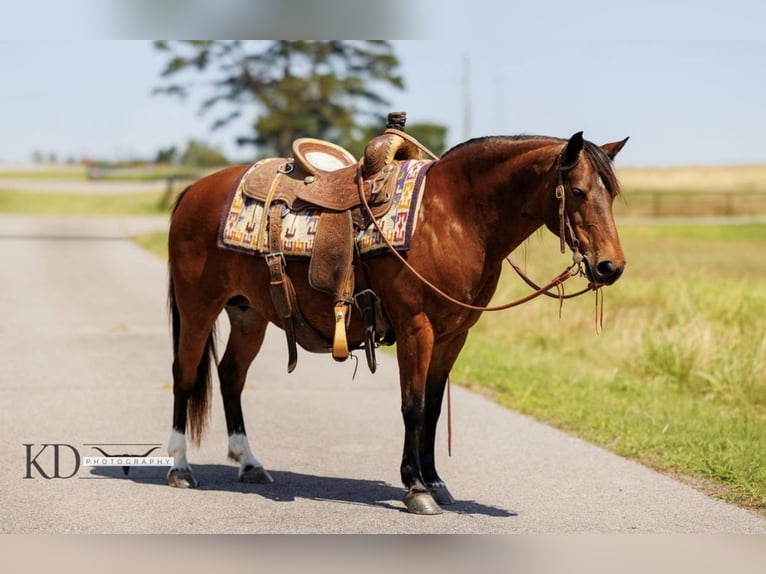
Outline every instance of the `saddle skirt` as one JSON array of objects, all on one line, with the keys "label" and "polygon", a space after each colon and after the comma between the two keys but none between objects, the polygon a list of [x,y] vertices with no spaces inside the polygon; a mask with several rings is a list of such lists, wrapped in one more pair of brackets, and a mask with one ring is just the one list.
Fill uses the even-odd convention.
[{"label": "saddle skirt", "polygon": [[[355,165],[328,172],[320,172],[315,176],[294,168],[292,160],[281,158],[271,158],[256,162],[247,168],[233,187],[220,223],[218,242],[219,247],[261,256],[270,254],[267,229],[269,206],[279,202],[282,206],[281,245],[284,256],[288,258],[311,258],[321,213],[327,210],[340,211],[359,208]],[[371,208],[381,229],[391,244],[399,251],[407,251],[416,227],[426,175],[434,161],[414,160],[396,160],[365,184]],[[356,234],[355,239],[362,255],[374,254],[387,249],[386,244],[371,224]],[[357,223],[366,218],[354,217]]]}]

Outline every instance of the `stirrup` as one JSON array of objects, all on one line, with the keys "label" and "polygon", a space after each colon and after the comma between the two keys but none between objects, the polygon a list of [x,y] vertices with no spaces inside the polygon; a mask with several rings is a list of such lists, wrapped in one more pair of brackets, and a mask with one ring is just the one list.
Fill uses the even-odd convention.
[{"label": "stirrup", "polygon": [[349,356],[346,329],[346,319],[349,307],[348,303],[340,301],[335,304],[334,310],[335,326],[332,354],[333,359],[337,361],[345,361]]},{"label": "stirrup", "polygon": [[376,371],[377,363],[375,351],[375,340],[376,334],[373,326],[368,326],[366,331],[365,354],[369,370],[373,375]]},{"label": "stirrup", "polygon": [[363,318],[366,325],[366,332],[364,348],[368,366],[371,373],[375,374],[377,363],[375,352],[376,342],[376,323],[375,304],[381,302],[373,290],[368,288],[361,291],[355,294],[353,299],[356,306]]}]

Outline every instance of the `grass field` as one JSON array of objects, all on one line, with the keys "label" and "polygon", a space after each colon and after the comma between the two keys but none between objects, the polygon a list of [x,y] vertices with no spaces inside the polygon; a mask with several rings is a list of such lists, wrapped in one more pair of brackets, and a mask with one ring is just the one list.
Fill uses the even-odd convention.
[{"label": "grass field", "polygon": [[[621,225],[628,263],[624,277],[605,292],[605,331],[598,336],[594,329],[595,307],[591,296],[566,302],[561,320],[555,300],[539,300],[509,312],[485,315],[473,331],[453,373],[453,381],[488,391],[501,403],[663,471],[709,480],[708,487],[724,499],[766,511],[766,256],[766,226],[693,226]],[[564,266],[542,261],[556,254],[556,243],[550,236],[533,238],[525,247],[529,273],[542,280]],[[525,291],[511,272],[505,274],[495,299],[502,302]]]},{"label": "grass field", "polygon": [[4,190],[0,189],[0,213],[19,213],[30,214],[63,215],[103,216],[112,215],[150,215],[163,214],[168,212],[167,206],[162,205],[162,194],[155,192],[147,192],[97,195],[93,194],[71,194]]},{"label": "grass field", "polygon": [[43,165],[0,166],[0,179],[14,179],[52,181],[58,180],[71,181],[87,181],[90,177],[101,180],[128,181],[151,181],[162,180],[170,176],[184,175],[188,178],[196,178],[212,171],[216,168],[191,168],[165,164],[157,165],[149,164],[145,165],[120,167],[112,166],[94,166],[90,169],[84,165],[74,164],[57,164]]},{"label": "grass field", "polygon": [[[638,461],[681,478],[710,493],[766,514],[766,225],[699,225],[641,224],[618,221],[628,262],[623,279],[605,290],[605,317],[603,333],[595,333],[595,307],[592,295],[566,302],[560,319],[556,300],[540,299],[503,313],[486,313],[473,330],[452,374],[453,381],[491,395],[496,401]],[[106,214],[161,213],[157,194],[101,197],[42,194],[29,206],[18,193],[0,191],[0,212]],[[538,282],[552,277],[569,263],[569,258],[558,254],[557,239],[547,232],[533,235],[514,256]],[[508,267],[494,300],[502,303],[529,292]],[[137,238],[141,244],[166,258],[166,233]],[[667,188],[666,193],[692,193],[703,186],[709,175],[687,179],[685,189]],[[627,175],[621,172],[627,202],[633,200],[630,185],[641,185],[638,175],[655,177],[649,173]]]},{"label": "grass field", "polygon": [[653,168],[639,168],[635,167],[625,168],[617,167],[616,172],[623,187],[628,190],[637,190],[641,189],[662,191],[685,192],[705,191],[710,192],[759,192],[766,193],[766,165],[740,165],[738,166],[702,166]]},{"label": "grass field", "polygon": [[623,168],[616,170],[625,194],[615,203],[616,216],[650,217],[679,216],[722,216],[766,214],[766,166],[757,165],[749,166],[737,166],[713,167]]}]

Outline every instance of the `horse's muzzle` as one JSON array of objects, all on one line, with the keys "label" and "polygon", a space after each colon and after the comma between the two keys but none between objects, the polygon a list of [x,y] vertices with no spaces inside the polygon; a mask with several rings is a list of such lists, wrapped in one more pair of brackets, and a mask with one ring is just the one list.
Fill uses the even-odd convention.
[{"label": "horse's muzzle", "polygon": [[595,266],[591,266],[586,257],[585,262],[586,272],[589,280],[596,284],[610,285],[617,281],[623,273],[625,266],[625,262],[615,262],[611,260],[604,260],[597,262]]}]

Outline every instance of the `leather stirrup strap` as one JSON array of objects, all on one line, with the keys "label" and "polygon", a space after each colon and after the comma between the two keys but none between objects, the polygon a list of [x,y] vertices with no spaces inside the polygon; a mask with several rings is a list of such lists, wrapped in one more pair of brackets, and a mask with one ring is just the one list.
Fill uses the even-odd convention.
[{"label": "leather stirrup strap", "polygon": [[270,292],[273,304],[279,316],[286,335],[288,347],[288,373],[292,372],[297,364],[297,349],[293,318],[296,305],[295,293],[291,282],[285,271],[285,260],[281,248],[281,229],[282,225],[281,212],[283,207],[279,204],[269,206],[269,253],[266,258],[270,273]]}]

